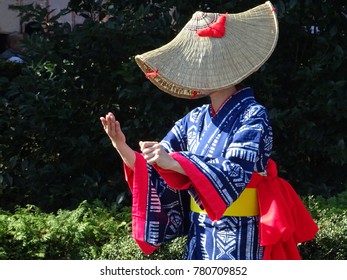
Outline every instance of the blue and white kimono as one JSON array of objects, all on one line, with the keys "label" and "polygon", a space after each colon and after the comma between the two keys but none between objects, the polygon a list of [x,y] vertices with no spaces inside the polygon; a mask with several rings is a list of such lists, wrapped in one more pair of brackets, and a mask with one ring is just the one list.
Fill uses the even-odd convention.
[{"label": "blue and white kimono", "polygon": [[[188,234],[185,259],[262,259],[263,249],[259,242],[259,216],[222,216],[226,209],[235,202],[248,184],[253,172],[264,173],[272,148],[272,131],[266,109],[256,101],[251,88],[244,88],[224,102],[217,112],[213,113],[211,105],[204,105],[193,110],[175,124],[171,130],[161,142],[165,150],[180,163],[187,176],[147,164],[140,153],[136,153],[136,163],[133,171],[125,167],[126,178],[133,194],[133,236],[141,248],[146,254],[150,254],[161,244],[176,237]],[[199,213],[190,211],[190,202],[191,196],[206,213]]]}]

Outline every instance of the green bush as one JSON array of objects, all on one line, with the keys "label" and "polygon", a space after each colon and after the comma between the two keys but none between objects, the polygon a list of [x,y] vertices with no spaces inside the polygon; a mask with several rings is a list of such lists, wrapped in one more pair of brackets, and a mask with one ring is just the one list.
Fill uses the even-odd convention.
[{"label": "green bush", "polygon": [[1,213],[0,220],[2,225],[1,230],[0,245],[3,259],[92,259],[98,256],[101,246],[109,241],[116,236],[125,236],[129,231],[129,219],[126,212],[113,212],[97,204],[91,205],[83,201],[78,208],[72,211],[64,210],[60,210],[55,214],[48,214],[41,211],[36,207],[29,205],[24,208],[17,208],[13,215],[7,212]]},{"label": "green bush", "polygon": [[[57,259],[70,260],[74,259],[91,260],[153,260],[158,259],[165,260],[182,259],[185,247],[186,237],[180,237],[169,243],[165,244],[149,256],[143,254],[131,236],[131,209],[127,207],[121,209],[108,207],[99,201],[92,203],[83,202],[74,210],[60,210],[56,213],[46,214],[31,204],[24,208],[18,207],[14,214],[7,211],[0,211],[0,259]],[[347,197],[347,191],[334,198],[327,200],[321,197],[307,197],[304,201],[320,229],[315,239],[299,245],[299,249],[303,258],[309,260],[324,260],[328,259],[339,260],[347,260],[347,211],[345,205],[345,201]]]},{"label": "green bush", "polygon": [[36,206],[30,205],[24,208],[17,207],[15,213],[11,213],[7,211],[0,211],[0,259],[30,259],[34,260],[45,259],[62,259],[66,260],[81,259],[118,259],[122,260],[129,259],[160,259],[164,258],[177,259],[182,259],[183,251],[183,238],[166,245],[161,248],[151,256],[147,256],[142,253],[131,236],[131,216],[129,208],[118,209],[105,207],[101,202],[97,202],[90,204],[84,201],[74,210],[60,210],[54,214],[52,213],[48,214],[41,211]]},{"label": "green bush", "polygon": [[315,239],[306,243],[299,247],[302,255],[304,259],[333,260],[347,260],[347,207],[346,209],[347,201],[347,191],[345,191],[336,196],[326,199],[320,196],[315,198],[311,196],[304,201],[313,217],[317,222],[319,229],[319,231]]},{"label": "green bush", "polygon": [[167,244],[163,245],[155,251],[155,252],[148,256],[144,254],[139,248],[130,235],[125,236],[121,236],[117,239],[115,239],[109,243],[105,244],[102,248],[101,254],[98,257],[98,259],[109,260],[182,260],[183,258],[186,240],[186,237],[181,237],[174,240]]}]

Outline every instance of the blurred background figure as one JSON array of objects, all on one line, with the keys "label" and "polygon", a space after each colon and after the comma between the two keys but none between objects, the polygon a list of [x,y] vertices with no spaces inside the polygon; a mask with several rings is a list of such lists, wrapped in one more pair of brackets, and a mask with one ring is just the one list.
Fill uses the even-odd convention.
[{"label": "blurred background figure", "polygon": [[23,38],[23,34],[22,34],[18,32],[13,32],[9,34],[8,34],[6,42],[6,47],[5,51],[0,54],[0,58],[5,60],[20,63],[24,62],[23,61],[21,47],[21,41]]}]

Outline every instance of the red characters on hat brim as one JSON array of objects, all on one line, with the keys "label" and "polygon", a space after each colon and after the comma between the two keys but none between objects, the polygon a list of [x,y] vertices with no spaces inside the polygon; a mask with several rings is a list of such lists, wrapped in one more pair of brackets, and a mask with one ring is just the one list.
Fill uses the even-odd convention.
[{"label": "red characters on hat brim", "polygon": [[217,20],[216,22],[205,28],[201,29],[197,31],[198,36],[203,37],[207,37],[220,38],[224,36],[225,32],[225,28],[226,16],[224,15],[220,15]]}]

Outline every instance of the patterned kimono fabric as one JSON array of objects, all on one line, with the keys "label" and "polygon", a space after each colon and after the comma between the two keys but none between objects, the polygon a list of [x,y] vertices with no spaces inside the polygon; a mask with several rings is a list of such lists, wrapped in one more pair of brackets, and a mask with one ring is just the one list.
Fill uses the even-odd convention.
[{"label": "patterned kimono fabric", "polygon": [[[134,173],[125,167],[127,180],[133,192],[133,196],[136,205],[133,205],[133,231],[134,237],[144,252],[150,253],[151,249],[145,249],[146,245],[153,246],[153,250],[161,244],[178,236],[188,234],[185,259],[207,259],[211,260],[240,259],[263,259],[263,249],[259,242],[259,216],[223,216],[225,211],[239,196],[249,182],[253,172],[264,173],[272,148],[272,132],[266,109],[256,102],[251,88],[244,88],[235,95],[226,100],[216,114],[212,113],[210,105],[205,105],[193,110],[180,120],[176,124],[161,142],[162,146],[178,161],[186,172],[185,176],[147,164],[138,153]],[[189,204],[190,196],[206,213],[189,211]],[[145,211],[145,219],[140,220],[141,212]]]}]

